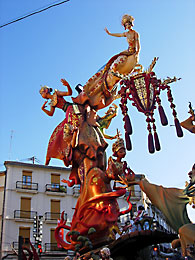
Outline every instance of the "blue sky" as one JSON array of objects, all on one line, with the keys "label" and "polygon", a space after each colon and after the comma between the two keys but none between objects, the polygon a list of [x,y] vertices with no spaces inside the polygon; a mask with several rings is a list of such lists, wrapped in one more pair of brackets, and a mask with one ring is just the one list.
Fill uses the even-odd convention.
[{"label": "blue sky", "polygon": [[[179,120],[184,120],[188,115],[188,102],[191,101],[195,108],[194,86],[195,34],[194,35],[195,21],[194,17],[195,7],[195,0],[150,0],[146,1],[114,0],[70,0],[69,2],[0,29],[0,86],[1,90],[0,101],[0,116],[1,120],[0,137],[0,169],[4,170],[3,163],[7,160],[19,160],[35,156],[44,164],[48,141],[53,129],[64,119],[64,113],[58,110],[51,119],[40,109],[44,101],[39,93],[40,85],[47,85],[53,88],[64,89],[60,82],[60,78],[65,78],[73,88],[73,96],[76,96],[75,85],[79,83],[85,84],[90,77],[115,54],[127,49],[127,43],[125,38],[117,38],[109,36],[103,31],[106,26],[111,32],[124,32],[120,18],[127,13],[135,17],[134,29],[139,32],[141,45],[140,58],[139,62],[147,69],[154,56],[160,57],[154,70],[158,78],[181,77],[181,80],[171,85],[173,95]],[[177,138],[175,128],[170,126],[163,127],[160,123],[157,111],[155,113],[156,123],[162,149],[154,154],[149,154],[147,148],[147,127],[144,115],[138,112],[129,102],[128,106],[134,132],[132,136],[133,150],[127,154],[126,159],[133,170],[138,173],[144,173],[151,182],[165,186],[183,188],[188,177],[188,173],[195,162],[194,153],[195,135],[184,130],[184,138]],[[0,0],[0,25],[54,3],[56,1],[36,0],[30,1],[18,0]],[[119,110],[118,117],[114,119],[106,133],[115,135],[117,127],[124,135],[122,116]],[[169,125],[174,123],[165,90],[161,95],[163,105],[169,121]],[[61,161],[52,159],[51,165],[64,166]],[[107,152],[111,156],[111,141]],[[98,112],[100,116],[104,114],[106,109]],[[71,101],[70,96],[66,100]]]}]

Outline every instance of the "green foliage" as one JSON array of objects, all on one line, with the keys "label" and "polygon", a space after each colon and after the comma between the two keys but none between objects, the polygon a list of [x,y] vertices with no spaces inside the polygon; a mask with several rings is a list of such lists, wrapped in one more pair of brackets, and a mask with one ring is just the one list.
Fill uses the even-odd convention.
[{"label": "green foliage", "polygon": [[64,187],[60,185],[59,190],[62,192],[66,193],[67,191],[66,187]]},{"label": "green foliage", "polygon": [[84,245],[87,247],[91,247],[92,245],[93,244],[89,241],[86,241]]},{"label": "green foliage", "polygon": [[90,235],[96,232],[96,229],[92,227],[88,230],[88,235]]},{"label": "green foliage", "polygon": [[77,242],[78,241],[84,242],[85,241],[85,237],[84,236],[80,236],[77,238]]},{"label": "green foliage", "polygon": [[80,232],[72,230],[72,232],[71,230],[68,234],[68,236],[73,236],[73,235],[77,236],[80,235]]},{"label": "green foliage", "polygon": [[80,247],[79,243],[78,245],[77,243],[75,246],[75,251],[79,251]]}]

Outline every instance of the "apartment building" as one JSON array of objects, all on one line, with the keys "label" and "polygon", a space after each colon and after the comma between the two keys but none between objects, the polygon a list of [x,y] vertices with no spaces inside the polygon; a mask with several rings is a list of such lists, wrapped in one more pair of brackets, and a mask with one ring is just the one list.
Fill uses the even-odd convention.
[{"label": "apartment building", "polygon": [[0,174],[0,199],[1,221],[1,250],[2,256],[18,248],[18,237],[23,236],[25,240],[34,242],[33,231],[33,223],[36,216],[41,217],[43,221],[42,238],[42,242],[43,250],[46,251],[58,250],[54,235],[54,231],[60,218],[62,211],[64,211],[64,218],[67,218],[67,223],[70,223],[76,202],[76,198],[79,194],[79,187],[69,188],[60,181],[63,179],[68,179],[70,169],[66,168],[40,165],[9,161],[5,162],[6,171]]}]

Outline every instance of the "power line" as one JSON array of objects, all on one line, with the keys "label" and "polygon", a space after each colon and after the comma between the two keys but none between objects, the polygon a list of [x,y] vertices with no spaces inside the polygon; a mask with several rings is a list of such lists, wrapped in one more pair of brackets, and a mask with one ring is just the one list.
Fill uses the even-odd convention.
[{"label": "power line", "polygon": [[2,28],[6,26],[19,21],[29,17],[36,14],[40,13],[47,10],[51,8],[65,3],[71,0],[65,0],[63,1],[62,1],[58,3],[53,4],[42,9],[38,11],[34,11],[34,12],[24,16],[16,19],[0,26],[0,28]]}]

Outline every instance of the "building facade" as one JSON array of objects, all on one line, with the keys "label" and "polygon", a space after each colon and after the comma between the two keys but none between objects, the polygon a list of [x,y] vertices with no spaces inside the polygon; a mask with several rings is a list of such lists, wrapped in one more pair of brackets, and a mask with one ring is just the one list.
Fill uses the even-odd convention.
[{"label": "building facade", "polygon": [[64,168],[31,164],[9,161],[11,162],[5,162],[6,171],[0,175],[0,186],[1,231],[1,250],[2,256],[18,248],[18,237],[21,236],[24,238],[24,243],[30,241],[35,242],[33,229],[35,217],[40,217],[43,223],[42,226],[42,243],[43,251],[47,251],[58,250],[54,235],[54,231],[62,213],[64,210],[64,218],[67,218],[67,224],[70,223],[71,219],[79,192],[79,187],[69,188],[60,181],[63,179],[68,179],[70,169]]}]

